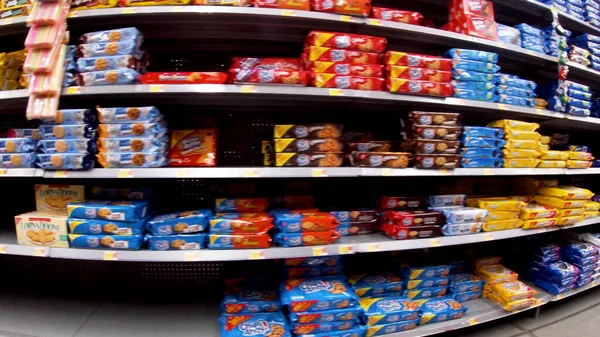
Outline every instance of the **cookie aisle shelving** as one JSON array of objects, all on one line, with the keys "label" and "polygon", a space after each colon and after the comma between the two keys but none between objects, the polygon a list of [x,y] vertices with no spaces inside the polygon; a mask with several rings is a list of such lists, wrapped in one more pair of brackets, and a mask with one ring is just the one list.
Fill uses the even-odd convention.
[{"label": "cookie aisle shelving", "polygon": [[[183,66],[192,56],[168,55],[167,39],[176,38],[179,50],[195,52],[210,49],[199,40],[206,37],[223,44],[226,49],[247,52],[274,41],[283,42],[281,46],[270,46],[269,51],[281,49],[288,53],[290,43],[300,44],[306,32],[315,29],[348,32],[386,37],[397,46],[417,42],[411,49],[429,48],[437,52],[453,47],[470,48],[498,53],[504,63],[514,63],[516,68],[526,68],[531,76],[548,80],[557,78],[558,58],[522,48],[432,28],[350,16],[306,11],[216,6],[149,6],[70,11],[68,22],[75,32],[88,31],[138,25],[145,32],[149,46],[157,51],[159,63],[166,70],[170,65]],[[194,111],[204,109],[221,116],[238,109],[228,121],[245,118],[242,123],[229,125],[241,134],[271,127],[276,117],[271,116],[261,119],[265,106],[298,116],[300,110],[308,110],[316,106],[332,110],[321,113],[332,119],[344,108],[355,109],[357,119],[365,112],[390,116],[398,115],[397,108],[462,112],[475,121],[512,118],[538,122],[545,128],[558,131],[569,130],[593,140],[600,127],[600,118],[582,117],[541,109],[460,99],[396,94],[383,92],[284,86],[235,85],[130,85],[95,87],[70,87],[63,89],[61,105],[86,107],[123,101],[133,104],[167,105],[169,123],[183,125]],[[206,277],[213,285],[222,281],[228,264],[241,266],[287,258],[343,255],[351,258],[356,255],[375,256],[388,252],[449,249],[494,243],[510,244],[515,239],[559,234],[563,230],[586,231],[599,226],[600,218],[592,218],[565,228],[516,229],[467,235],[398,241],[376,234],[345,237],[331,245],[308,247],[235,250],[149,251],[125,251],[17,246],[13,229],[0,231],[0,265],[7,264],[7,274],[29,264],[41,270],[45,268],[60,270],[62,264],[99,274],[114,275],[128,267],[144,269],[138,276],[124,275],[121,280],[146,278],[145,282],[165,283]],[[499,168],[436,170],[342,167],[328,168],[293,168],[261,167],[240,161],[233,167],[197,168],[177,168],[95,169],[88,171],[46,171],[39,169],[0,169],[0,179],[15,196],[5,195],[0,200],[18,209],[31,205],[31,193],[26,193],[34,183],[53,184],[65,183],[128,186],[159,186],[162,192],[184,192],[170,197],[184,201],[186,205],[207,202],[206,186],[216,181],[277,183],[300,178],[318,182],[330,179],[346,183],[356,180],[385,179],[427,180],[431,178],[448,181],[454,177],[478,177],[483,179],[516,176],[535,176],[596,181],[600,168],[579,169]],[[490,301],[481,298],[464,303],[469,312],[461,319],[420,326],[413,330],[385,335],[391,337],[424,336],[443,333],[506,317],[518,312],[508,312]],[[0,129],[33,125],[24,121],[23,111],[27,101],[27,90],[0,91]],[[550,8],[533,0],[494,1],[501,14],[516,13],[521,22],[550,22]],[[196,324],[202,329],[201,337],[217,337],[218,304],[199,304]],[[136,318],[113,317],[111,312],[99,318],[94,313],[89,316],[91,322],[117,322],[115,330],[132,325],[140,335],[157,333]],[[571,79],[600,90],[600,72],[569,62]],[[20,40],[25,29],[25,18],[0,19],[0,40]],[[600,29],[567,14],[558,13],[563,26],[579,33],[600,34]],[[523,310],[536,308],[595,287],[595,282],[555,297],[539,289],[535,304]],[[189,324],[183,316],[166,313],[162,316],[182,328]],[[87,323],[62,322],[60,317],[56,320],[76,332]],[[229,158],[246,156],[245,150],[237,151],[228,143]],[[238,47],[246,40],[262,44],[258,47]],[[423,1],[422,6],[432,3],[439,7],[448,1]],[[108,334],[97,326],[88,334]],[[10,219],[14,214],[2,211],[2,219]],[[192,28],[178,30],[184,20]],[[181,336],[190,333],[180,328]],[[116,305],[121,313],[124,307]],[[163,26],[156,25],[162,19]]]}]

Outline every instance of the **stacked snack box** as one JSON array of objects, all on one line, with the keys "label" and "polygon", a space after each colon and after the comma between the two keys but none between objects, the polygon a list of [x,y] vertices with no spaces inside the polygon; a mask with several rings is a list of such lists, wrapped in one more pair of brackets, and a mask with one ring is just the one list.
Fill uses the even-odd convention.
[{"label": "stacked snack box", "polygon": [[591,98],[591,91],[590,87],[571,81],[563,81],[561,85],[557,82],[539,86],[536,91],[539,96],[545,98],[548,102],[548,109],[553,111],[564,112],[575,115],[582,116],[589,116],[592,105]]},{"label": "stacked snack box", "polygon": [[482,296],[484,285],[484,281],[480,276],[472,274],[466,273],[460,273],[458,274],[451,274],[449,277],[449,295],[459,302],[464,302],[479,298]]},{"label": "stacked snack box", "polygon": [[382,91],[384,86],[383,73],[383,67],[380,63],[382,54],[387,46],[387,39],[379,37],[333,32],[313,31],[308,34],[304,42],[304,52],[302,56],[305,69],[315,73],[311,84],[320,88],[334,88]]},{"label": "stacked snack box", "polygon": [[537,286],[554,295],[559,295],[574,288],[578,279],[579,269],[575,266],[567,262],[561,261],[560,251],[560,247],[554,244],[550,244],[539,248],[527,268],[527,277]]},{"label": "stacked snack box", "polygon": [[594,218],[600,216],[600,203],[593,201],[587,201],[586,204],[585,208],[584,217],[586,219],[590,218]]},{"label": "stacked snack box", "polygon": [[464,126],[461,140],[462,144],[461,153],[461,166],[467,168],[492,167],[502,167],[504,163],[502,156],[502,151],[501,147],[505,145],[504,132],[501,128],[480,127],[470,126]]},{"label": "stacked snack box", "polygon": [[[587,12],[585,8],[584,7],[585,1],[581,0],[567,0],[566,2],[566,6],[570,15],[575,17],[580,20],[585,21],[587,17],[586,13],[592,13],[593,16],[594,12]],[[589,1],[592,2],[594,1]]]},{"label": "stacked snack box", "polygon": [[31,5],[31,0],[2,0],[0,3],[0,19],[3,19],[11,17],[28,15]]},{"label": "stacked snack box", "polygon": [[522,229],[530,229],[548,227],[552,227],[556,225],[558,220],[556,215],[558,214],[556,209],[552,207],[535,204],[529,204],[522,207],[519,212],[519,217],[523,222]]},{"label": "stacked snack box", "polygon": [[472,36],[495,41],[498,40],[497,31],[497,25],[494,16],[494,11],[492,2],[485,0],[451,0],[449,3],[449,21],[448,25],[450,30],[459,33]]},{"label": "stacked snack box", "polygon": [[133,200],[121,201],[88,200],[81,202],[70,202],[67,206],[68,221],[70,230],[69,239],[71,248],[111,249],[130,250],[139,250],[143,241],[143,230],[149,206],[148,201]]},{"label": "stacked snack box", "polygon": [[566,245],[560,247],[560,255],[563,261],[570,263],[578,269],[579,273],[575,284],[575,288],[579,288],[592,282],[595,273],[598,266],[599,251],[597,247],[591,244],[585,243],[574,243]]},{"label": "stacked snack box", "polygon": [[333,167],[342,166],[344,158],[343,151],[343,143],[341,139],[343,126],[338,124],[312,124],[308,125],[274,125],[275,166],[292,166]]},{"label": "stacked snack box", "polygon": [[529,107],[533,108],[536,104],[534,97],[536,96],[534,89],[538,86],[535,82],[528,80],[522,79],[518,76],[510,74],[503,74],[499,73],[495,75],[495,81],[497,84],[495,90],[496,95],[493,102]]},{"label": "stacked snack box", "polygon": [[452,96],[451,72],[452,68],[452,62],[449,58],[434,56],[408,53],[399,51],[387,51],[384,56],[384,63],[386,66],[386,79],[387,91],[398,93],[405,93],[425,95],[442,96]]},{"label": "stacked snack box", "polygon": [[395,142],[387,140],[383,141],[373,140],[372,134],[359,134],[345,133],[343,137],[347,139],[346,148],[349,153],[350,164],[353,166],[366,167],[406,168],[410,164],[412,145],[410,151],[404,148],[400,149],[402,152],[394,152],[397,150]]},{"label": "stacked snack box", "polygon": [[271,238],[269,231],[273,226],[273,218],[264,212],[269,205],[269,200],[264,198],[245,199],[243,198],[219,198],[215,200],[215,215],[210,221],[208,249],[226,249],[267,248],[271,246]]},{"label": "stacked snack box", "polygon": [[17,80],[22,76],[23,67],[26,55],[25,51],[14,51],[16,52],[0,53],[0,75],[1,73],[3,78],[0,84],[0,91],[11,90],[15,90],[20,88],[21,86]]},{"label": "stacked snack box", "polygon": [[387,21],[410,24],[420,25],[425,17],[419,12],[400,10],[396,9],[373,6],[370,15],[371,18]]},{"label": "stacked snack box", "polygon": [[572,46],[569,46],[569,53],[568,51],[569,60],[572,62],[583,66],[586,67],[590,66],[590,62],[589,58],[590,56],[590,52],[586,49],[581,48],[574,45],[570,45]]},{"label": "stacked snack box", "polygon": [[448,50],[445,55],[451,57],[453,66],[452,73],[454,89],[453,96],[458,98],[485,101],[494,101],[495,95],[493,89],[494,75],[501,69],[496,64],[498,60],[498,55],[494,53],[474,50],[458,49],[457,48]]},{"label": "stacked snack box", "polygon": [[528,167],[533,168],[537,166],[539,161],[537,158],[540,156],[540,145],[539,140],[542,136],[534,130],[539,129],[539,124],[535,123],[530,123],[513,120],[498,120],[490,123],[486,126],[491,127],[503,128],[504,136],[506,141],[502,150],[504,159],[503,167],[508,168],[519,168]]},{"label": "stacked snack box", "polygon": [[523,309],[533,305],[537,302],[534,297],[537,293],[534,289],[530,287],[518,280],[518,274],[500,264],[502,260],[498,257],[486,257],[475,260],[476,273],[481,276],[485,283],[483,293],[483,297],[488,299],[500,305],[507,311],[514,311]]},{"label": "stacked snack box", "polygon": [[148,220],[145,226],[148,232],[144,237],[144,240],[147,244],[149,250],[189,250],[205,248],[206,244],[207,234],[204,233],[207,228],[212,217],[212,211],[205,209],[195,210],[158,215]]},{"label": "stacked snack box", "polygon": [[593,25],[597,27],[600,27],[600,3],[590,0],[588,1],[582,1],[583,5],[585,20],[586,21]]},{"label": "stacked snack box", "polygon": [[521,46],[522,48],[534,51],[545,54],[544,45],[545,44],[544,35],[543,31],[537,28],[531,26],[525,23],[518,24],[514,27],[519,30],[521,35]]},{"label": "stacked snack box", "polygon": [[415,153],[414,162],[415,167],[425,169],[453,169],[458,167],[460,162],[461,157],[459,153],[460,139],[462,132],[459,113],[426,112],[414,111],[409,113],[409,121],[407,126],[406,124],[408,137],[413,145],[413,152]]},{"label": "stacked snack box", "polygon": [[0,166],[3,168],[33,167],[36,157],[35,153],[37,141],[39,134],[35,129],[37,137],[33,139],[32,132],[23,132],[26,130],[34,130],[32,129],[19,129],[18,133],[14,128],[6,134],[8,138],[0,138]]},{"label": "stacked snack box", "polygon": [[584,216],[586,203],[594,194],[590,191],[586,189],[570,186],[559,186],[555,187],[542,187],[537,190],[538,195],[535,196],[536,203],[545,206],[556,208],[556,226],[562,226],[572,225],[584,220]]},{"label": "stacked snack box", "polygon": [[379,225],[379,214],[375,209],[363,208],[359,208],[350,210],[334,211],[330,212],[339,222],[338,226],[334,229],[342,236],[368,234],[375,233]]},{"label": "stacked snack box", "polygon": [[358,16],[367,17],[371,10],[371,0],[358,0],[354,1],[348,0],[333,1],[323,0],[311,0],[311,8],[315,11],[332,13],[353,15]]},{"label": "stacked snack box", "polygon": [[[340,235],[337,229],[340,222],[333,214],[326,212],[316,212],[312,211],[304,212],[277,211],[273,212],[275,226],[279,231],[274,237],[275,242],[278,246],[287,247],[322,245],[330,244],[338,239]],[[337,214],[338,218],[341,215]]]},{"label": "stacked snack box", "polygon": [[211,167],[217,165],[217,131],[214,127],[207,129],[177,130],[170,132],[169,140],[168,159],[168,166],[183,166],[188,167],[192,166]]},{"label": "stacked snack box", "polygon": [[309,84],[310,78],[310,72],[303,71],[303,67],[300,58],[263,58],[241,57],[234,57],[228,70],[229,78],[229,82],[237,84],[243,83],[256,84],[300,85],[305,86]]},{"label": "stacked snack box", "polygon": [[[600,70],[600,37],[590,34],[585,33],[569,39],[568,42],[574,47],[578,48],[580,54],[585,53],[589,57],[582,61],[586,66],[590,66],[592,68],[596,70]],[[580,58],[576,58],[576,60]]]},{"label": "stacked snack box", "polygon": [[[558,57],[560,52],[559,47],[560,42],[561,44],[561,39],[559,34],[557,33],[555,28],[550,25],[541,30],[542,32],[544,40],[544,50],[546,54],[556,57]],[[572,35],[571,31],[564,29],[564,36],[568,38]]]},{"label": "stacked snack box", "polygon": [[83,86],[118,85],[121,84],[133,84],[138,82],[139,72],[143,70],[141,62],[145,54],[139,50],[143,40],[142,34],[134,27],[110,30],[94,32],[83,34],[77,47],[77,52],[80,57],[77,61],[77,70],[79,73],[75,80],[75,84]]},{"label": "stacked snack box", "polygon": [[[362,297],[359,304],[364,312],[365,321],[367,325],[367,335],[375,336],[414,329],[419,324],[419,307],[417,303],[395,293],[382,293],[379,295],[374,295],[371,297]],[[394,283],[402,283],[398,277],[394,275],[378,275],[373,277],[379,280],[389,282],[385,284],[375,285],[372,288],[394,287]]]},{"label": "stacked snack box", "polygon": [[519,218],[519,211],[524,204],[525,203],[517,199],[519,198],[490,197],[488,198],[469,198],[466,203],[468,207],[474,207],[487,210],[488,214],[482,227],[482,230],[487,232],[492,231],[513,229],[521,227],[523,223]]},{"label": "stacked snack box", "polygon": [[95,111],[88,109],[57,110],[55,119],[44,119],[40,127],[40,133],[42,138],[38,143],[38,148],[40,152],[37,156],[36,164],[44,170],[55,170],[59,169],[72,170],[82,170],[91,169],[94,165],[94,157],[93,155],[96,151],[96,116]]},{"label": "stacked snack box", "polygon": [[[446,218],[446,223],[442,228],[442,235],[458,235],[479,233],[488,214],[487,210],[471,207],[465,207],[464,205],[465,199],[463,195],[455,195],[453,196],[430,196],[429,201],[430,206],[429,209],[434,210],[441,211]],[[457,196],[460,197],[461,201],[459,204]],[[451,200],[454,196],[455,200]]]},{"label": "stacked snack box", "polygon": [[167,129],[163,115],[154,107],[137,107],[97,108],[100,124],[98,128],[98,148],[99,152],[97,156],[98,162],[105,168],[127,168],[150,167],[160,167],[166,165]]},{"label": "stacked snack box", "polygon": [[[413,239],[434,237],[441,235],[441,225],[444,225],[446,221],[445,216],[441,212],[434,210],[426,210],[426,202],[423,198],[415,197],[392,197],[384,196],[380,198],[381,224],[381,230],[390,237],[398,240],[407,239]],[[454,196],[443,196],[444,203],[435,203],[435,205],[454,203],[461,205],[464,201],[465,195],[456,195]]]},{"label": "stacked snack box", "polygon": [[505,44],[510,45],[521,47],[521,41],[520,32],[518,29],[498,23],[497,24],[497,29],[498,41]]}]

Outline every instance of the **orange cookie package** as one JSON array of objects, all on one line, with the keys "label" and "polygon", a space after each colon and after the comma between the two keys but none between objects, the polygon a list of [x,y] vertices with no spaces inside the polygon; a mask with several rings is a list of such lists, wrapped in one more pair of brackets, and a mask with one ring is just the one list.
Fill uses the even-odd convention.
[{"label": "orange cookie package", "polygon": [[419,25],[422,21],[424,17],[421,13],[417,12],[407,11],[388,8],[380,7],[372,7],[371,17],[373,18],[388,21],[411,24]]},{"label": "orange cookie package", "polygon": [[306,46],[328,47],[333,48],[366,52],[377,53],[381,53],[385,51],[387,44],[386,38],[363,35],[351,34],[334,32],[312,31],[307,35],[305,42]]},{"label": "orange cookie package", "polygon": [[380,54],[355,51],[351,51],[340,49],[335,49],[324,47],[311,46],[306,48],[301,56],[304,64],[306,68],[310,68],[313,66],[313,62],[317,61],[338,62],[356,64],[379,64],[380,58]]},{"label": "orange cookie package", "polygon": [[142,84],[224,84],[227,79],[227,74],[220,72],[148,72],[138,78]]},{"label": "orange cookie package", "polygon": [[452,72],[448,71],[444,71],[424,68],[416,68],[404,66],[392,66],[388,65],[386,68],[387,77],[396,78],[417,80],[421,80],[437,82],[450,82],[452,79]]},{"label": "orange cookie package", "polygon": [[268,8],[293,9],[298,10],[303,10],[310,11],[310,0],[255,0],[253,4],[257,7]]},{"label": "orange cookie package", "polygon": [[323,12],[327,12],[343,14],[347,14],[361,16],[368,16],[371,10],[371,0],[338,0],[334,1],[328,0],[311,0],[313,10]]},{"label": "orange cookie package", "polygon": [[414,54],[396,51],[387,51],[384,56],[384,63],[387,65],[393,65],[433,69],[438,70],[451,71],[453,66],[451,59],[427,55]]},{"label": "orange cookie package", "polygon": [[244,57],[233,57],[231,64],[230,69],[261,69],[284,70],[293,70],[298,71],[303,70],[300,58],[282,58],[270,57],[266,58]]},{"label": "orange cookie package", "polygon": [[169,143],[168,160],[170,166],[216,166],[216,129],[196,129],[192,130],[180,130],[172,131]]},{"label": "orange cookie package", "polygon": [[310,72],[304,71],[274,70],[260,69],[229,69],[230,82],[235,83],[251,83],[274,84],[299,85],[305,86],[308,85],[311,77]]},{"label": "orange cookie package", "polygon": [[352,76],[329,74],[315,73],[314,86],[320,88],[340,88],[344,89],[367,90],[374,90],[379,91],[383,90],[384,80],[383,78]]},{"label": "orange cookie package", "polygon": [[345,63],[325,62],[317,61],[313,63],[313,68],[312,70],[316,73],[321,73],[334,74],[355,76],[374,77],[383,77],[383,65],[367,64],[355,64]]},{"label": "orange cookie package", "polygon": [[405,93],[440,96],[448,97],[452,96],[453,92],[452,84],[450,83],[423,81],[405,79],[387,78],[387,89],[391,92]]}]

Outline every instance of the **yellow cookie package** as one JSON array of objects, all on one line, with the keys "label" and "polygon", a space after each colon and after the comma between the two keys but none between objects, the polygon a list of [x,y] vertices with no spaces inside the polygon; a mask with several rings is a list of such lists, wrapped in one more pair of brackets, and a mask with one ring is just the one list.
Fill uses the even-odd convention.
[{"label": "yellow cookie package", "polygon": [[566,200],[554,197],[550,197],[538,195],[535,198],[537,204],[551,207],[562,208],[580,208],[585,207],[586,200]]},{"label": "yellow cookie package", "polygon": [[506,131],[505,132],[505,137],[506,139],[515,140],[529,140],[538,142],[541,137],[540,133],[530,131],[508,130]]},{"label": "yellow cookie package", "polygon": [[520,209],[519,214],[519,218],[523,220],[529,220],[547,218],[553,218],[557,216],[557,211],[555,208],[541,205],[533,204],[528,205],[524,206]]},{"label": "yellow cookie package", "polygon": [[484,280],[486,284],[494,285],[500,283],[516,281],[518,278],[518,274],[500,264],[494,265],[486,265],[476,268],[476,274],[480,275]]},{"label": "yellow cookie package", "polygon": [[511,211],[515,212],[520,210],[519,209],[525,204],[518,200],[509,200],[508,198],[498,197],[490,197],[486,198],[467,198],[467,206],[470,207],[485,209],[489,211]]},{"label": "yellow cookie package", "polygon": [[511,130],[518,131],[523,131],[532,132],[537,130],[541,126],[536,123],[530,123],[521,121],[504,119],[505,120],[499,120],[488,123],[487,127],[492,127],[503,128],[505,132]]},{"label": "yellow cookie package", "polygon": [[537,294],[537,291],[532,288],[519,280],[514,281],[496,284],[488,284],[484,285],[484,291],[489,291],[499,296],[502,300],[506,302],[510,302],[533,297]]},{"label": "yellow cookie package", "polygon": [[572,186],[559,186],[557,187],[544,187],[538,189],[538,194],[545,196],[552,197],[556,197],[561,199],[570,200],[584,200],[592,198],[595,194],[589,190]]},{"label": "yellow cookie package", "polygon": [[536,298],[526,298],[509,302],[503,300],[500,296],[495,293],[491,291],[484,291],[482,296],[496,303],[509,312],[520,310],[530,307],[536,303]]},{"label": "yellow cookie package", "polygon": [[509,219],[505,220],[502,220],[486,222],[482,225],[482,230],[487,232],[492,231],[506,230],[511,229],[515,229],[520,227],[523,225],[523,221],[519,219]]}]

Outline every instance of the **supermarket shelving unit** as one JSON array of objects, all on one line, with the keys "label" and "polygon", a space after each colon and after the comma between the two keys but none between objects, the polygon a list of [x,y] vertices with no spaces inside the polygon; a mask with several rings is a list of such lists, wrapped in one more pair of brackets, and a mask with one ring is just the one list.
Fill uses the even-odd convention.
[{"label": "supermarket shelving unit", "polygon": [[[217,37],[230,37],[234,31],[238,38],[273,40],[286,39],[300,43],[302,36],[312,29],[324,29],[387,37],[394,46],[406,41],[418,41],[420,45],[434,45],[443,49],[454,47],[484,50],[498,53],[501,59],[534,67],[539,77],[554,79],[558,65],[557,58],[500,43],[431,28],[342,15],[291,10],[202,6],[159,6],[76,11],[69,13],[69,24],[75,31],[124,26],[153,26],[158,21],[172,27],[185,20],[191,28],[176,35],[172,30],[151,30],[149,38],[197,38],[198,31],[224,31]],[[184,98],[187,105],[259,105],[264,102],[282,105],[319,103],[348,104],[376,109],[400,105],[413,108],[459,111],[471,116],[482,115],[489,118],[518,118],[540,122],[544,127],[592,132],[600,131],[600,119],[579,117],[546,110],[450,98],[405,95],[380,92],[302,87],[239,85],[128,85],[99,87],[71,87],[63,90],[63,102],[80,104],[105,99],[127,99],[139,102],[152,98],[175,104]],[[0,255],[8,255],[69,260],[160,263],[246,261],[329,255],[343,255],[419,249],[471,244],[521,237],[600,224],[600,219],[590,219],[570,227],[528,230],[518,229],[461,236],[403,241],[391,240],[380,234],[346,237],[329,246],[219,251],[108,251],[18,246],[12,232],[0,232]],[[351,167],[327,168],[244,167],[133,169],[94,169],[90,171],[45,171],[38,169],[0,169],[0,180],[29,178],[51,184],[60,179],[143,179],[316,178],[403,177],[534,176],[599,175],[600,168],[580,170],[568,169],[507,169],[503,168],[439,170],[361,168]],[[414,330],[387,335],[391,337],[434,335],[512,315],[484,298],[465,303],[469,310],[463,319],[421,326]],[[550,16],[550,8],[533,0],[507,0],[494,2],[496,8],[539,17],[547,21]],[[27,90],[0,91],[0,115],[19,111],[21,119],[27,100]],[[570,78],[600,90],[600,72],[575,64],[570,64]],[[24,38],[25,18],[0,19],[0,38]],[[559,13],[561,23],[569,30],[600,35],[600,29],[568,15]],[[540,290],[535,307],[573,295],[596,286],[595,282],[589,285],[558,296],[552,296]],[[218,330],[216,319],[220,312],[211,306],[200,319],[210,333]],[[269,27],[258,34],[255,30],[235,31],[241,25]],[[436,4],[439,0],[425,0]],[[217,24],[218,28],[204,28]]]}]

